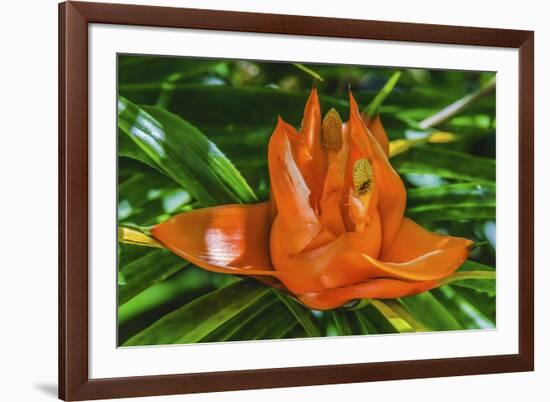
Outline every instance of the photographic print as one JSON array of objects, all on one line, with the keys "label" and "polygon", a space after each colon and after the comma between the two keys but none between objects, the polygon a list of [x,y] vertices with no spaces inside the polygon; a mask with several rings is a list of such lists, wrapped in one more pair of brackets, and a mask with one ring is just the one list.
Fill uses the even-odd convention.
[{"label": "photographic print", "polygon": [[344,336],[364,336],[443,331],[496,329],[496,211],[495,192],[496,170],[496,76],[494,72],[443,70],[120,54],[118,58],[118,346],[138,346]]}]

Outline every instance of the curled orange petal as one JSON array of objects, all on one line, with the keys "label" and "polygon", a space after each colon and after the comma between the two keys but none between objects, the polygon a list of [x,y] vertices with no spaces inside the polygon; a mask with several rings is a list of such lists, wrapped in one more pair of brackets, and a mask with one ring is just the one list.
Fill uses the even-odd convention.
[{"label": "curled orange petal", "polygon": [[320,203],[321,210],[320,221],[322,225],[330,230],[334,235],[339,236],[345,232],[345,226],[340,207],[342,196],[342,191],[344,184],[344,177],[339,166],[336,164],[332,164],[328,170],[323,191],[323,194]]},{"label": "curled orange petal", "polygon": [[386,132],[382,124],[379,113],[375,117],[371,117],[363,113],[362,116],[364,122],[366,126],[380,146],[386,155],[389,155],[389,140]]},{"label": "curled orange petal", "polygon": [[280,273],[279,278],[285,285],[289,289],[296,294],[320,291],[331,287],[349,285],[365,279],[378,276],[381,270],[363,258],[363,254],[377,254],[380,246],[380,223],[377,214],[374,219],[368,226],[363,233],[345,233],[337,238],[329,231],[325,229],[313,242],[317,243],[315,248],[311,248],[298,254],[289,253],[288,244],[285,240],[285,232],[280,229],[277,221],[275,221],[271,235],[271,255],[274,266]]},{"label": "curled orange petal", "polygon": [[472,245],[472,241],[468,239],[458,237],[442,235],[429,231],[408,218],[404,218],[400,227],[391,245],[385,250],[380,259],[390,263],[401,263],[415,259],[438,250],[453,249],[462,250],[464,255],[468,255],[468,247]]},{"label": "curled orange petal", "polygon": [[322,230],[322,226],[316,214],[309,201],[310,191],[295,161],[289,140],[290,130],[287,124],[280,119],[278,124],[270,139],[268,151],[268,158],[271,187],[274,199],[277,206],[277,214],[275,218],[285,233],[285,240],[289,245],[289,252],[297,253],[304,249]]},{"label": "curled orange petal", "polygon": [[[342,203],[342,209],[346,225],[348,231],[362,230],[365,224],[372,219],[372,215],[376,212],[379,191],[376,176],[376,169],[374,172],[374,179],[373,188],[368,201],[353,198],[356,191],[354,181],[355,171],[358,164],[369,165],[372,167],[373,149],[364,131],[363,123],[354,118],[350,111],[350,121],[344,126],[349,133],[349,149],[346,168],[345,169],[345,187],[344,185],[345,197]],[[357,203],[362,203],[362,206]]]},{"label": "curled orange petal", "polygon": [[305,145],[311,158],[303,163],[299,165],[300,169],[311,192],[311,203],[314,208],[318,208],[323,189],[324,178],[326,174],[327,166],[327,157],[321,143],[321,113],[317,91],[313,88],[307,101],[304,112],[304,116],[300,133],[304,140]]},{"label": "curled orange petal", "polygon": [[369,280],[364,282],[349,286],[334,288],[322,292],[303,294],[298,297],[304,304],[313,309],[320,310],[326,310],[339,307],[350,301],[357,299],[366,299],[370,298],[379,299],[393,298],[409,296],[423,292],[437,286],[438,282],[434,281],[414,282],[408,282],[392,279],[381,278]]},{"label": "curled orange petal", "polygon": [[152,234],[155,239],[171,251],[194,264],[210,271],[243,275],[265,275],[276,276],[277,272],[273,270],[269,253],[269,232],[270,222],[269,215],[270,207],[268,202],[251,205],[229,205],[200,209],[193,211],[179,214],[152,228]]},{"label": "curled orange petal", "polygon": [[406,191],[402,181],[391,165],[385,153],[369,131],[365,126],[359,112],[357,104],[353,96],[350,91],[350,125],[358,132],[357,136],[362,135],[366,136],[371,150],[370,156],[372,160],[376,190],[378,197],[377,208],[381,219],[383,231],[382,250],[386,250],[389,246],[398,230],[404,215],[406,200]]},{"label": "curled orange petal", "polygon": [[372,257],[365,253],[358,252],[348,247],[342,248],[341,253],[333,256],[333,260],[325,262],[320,278],[321,283],[327,288],[339,287],[375,278],[392,278],[409,281],[424,281],[439,280],[450,275],[463,264],[468,255],[468,248],[460,244],[454,247],[431,250],[412,259],[400,262],[387,262]]}]

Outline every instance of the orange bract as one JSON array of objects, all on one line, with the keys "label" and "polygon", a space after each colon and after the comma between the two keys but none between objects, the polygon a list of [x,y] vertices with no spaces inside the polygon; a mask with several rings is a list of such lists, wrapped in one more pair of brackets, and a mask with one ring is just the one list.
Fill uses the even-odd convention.
[{"label": "orange bract", "polygon": [[216,272],[273,277],[305,304],[316,309],[332,309],[359,298],[396,298],[419,293],[438,286],[441,280],[452,274],[467,258],[471,241],[467,239],[440,235],[428,231],[404,216],[406,197],[405,187],[388,160],[388,139],[379,117],[362,116],[351,93],[349,122],[342,123],[337,112],[331,109],[322,120],[317,91],[313,89],[306,105],[302,127],[299,132],[280,118],[270,140],[268,154],[271,189],[271,202],[252,205],[229,205],[202,209],[178,215],[152,229],[154,238],[172,251],[202,268]]}]

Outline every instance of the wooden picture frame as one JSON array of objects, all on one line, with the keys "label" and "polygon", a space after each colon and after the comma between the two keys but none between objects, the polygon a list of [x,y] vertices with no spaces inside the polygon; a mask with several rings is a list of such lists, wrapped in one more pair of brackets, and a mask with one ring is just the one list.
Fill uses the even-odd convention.
[{"label": "wooden picture frame", "polygon": [[[533,274],[534,240],[534,32],[528,31],[341,19],[128,5],[72,2],[59,4],[59,398],[66,400],[76,400],[129,397],[344,383],[526,371],[534,370],[534,278]],[[90,379],[88,371],[88,114],[88,25],[92,23],[199,29],[363,39],[503,47],[519,49],[519,221],[519,354],[507,355],[304,367],[119,378]]]}]

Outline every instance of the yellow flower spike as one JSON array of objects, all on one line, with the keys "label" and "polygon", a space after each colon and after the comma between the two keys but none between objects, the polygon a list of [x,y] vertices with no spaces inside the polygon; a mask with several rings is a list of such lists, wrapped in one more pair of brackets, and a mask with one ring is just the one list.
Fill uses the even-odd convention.
[{"label": "yellow flower spike", "polygon": [[371,221],[368,213],[373,191],[374,181],[374,174],[372,164],[366,159],[357,159],[353,165],[352,178],[354,189],[350,194],[349,200],[350,204],[349,208],[351,221],[355,224],[355,232],[362,232],[367,224]]},{"label": "yellow flower spike", "polygon": [[342,147],[343,143],[342,130],[342,121],[337,111],[333,108],[326,114],[323,120],[322,125],[321,142],[323,147],[326,151],[334,153],[339,151]]},{"label": "yellow flower spike", "polygon": [[372,192],[374,174],[371,162],[367,159],[359,159],[354,163],[353,170],[353,181],[355,192],[359,197],[363,197]]}]

